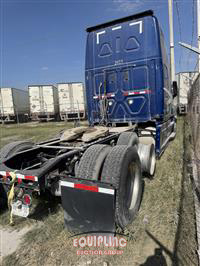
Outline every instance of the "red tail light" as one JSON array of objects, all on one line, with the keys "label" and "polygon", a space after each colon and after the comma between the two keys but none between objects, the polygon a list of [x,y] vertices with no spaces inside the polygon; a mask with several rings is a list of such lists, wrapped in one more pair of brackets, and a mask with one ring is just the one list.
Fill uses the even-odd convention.
[{"label": "red tail light", "polygon": [[23,198],[23,203],[26,205],[31,205],[32,200],[30,195],[26,194],[25,194]]}]

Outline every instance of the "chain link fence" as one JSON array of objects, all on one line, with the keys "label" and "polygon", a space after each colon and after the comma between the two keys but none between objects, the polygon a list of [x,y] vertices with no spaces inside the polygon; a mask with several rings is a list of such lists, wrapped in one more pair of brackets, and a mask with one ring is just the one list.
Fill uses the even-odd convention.
[{"label": "chain link fence", "polygon": [[199,185],[200,183],[200,72],[197,77],[193,83],[189,92],[188,99],[188,117],[190,122],[192,135],[192,139],[194,146],[194,159],[196,162],[197,166]]},{"label": "chain link fence", "polygon": [[196,223],[197,245],[197,252],[199,260],[199,266],[200,264],[200,72],[192,85],[188,95],[188,119],[190,124],[192,140],[193,146],[192,159],[192,163],[193,175],[192,173],[194,184],[194,199],[196,218]]}]

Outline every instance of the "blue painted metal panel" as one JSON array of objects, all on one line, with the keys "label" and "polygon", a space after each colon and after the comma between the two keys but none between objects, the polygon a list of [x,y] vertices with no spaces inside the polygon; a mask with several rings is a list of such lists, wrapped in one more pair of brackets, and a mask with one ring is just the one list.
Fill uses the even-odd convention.
[{"label": "blue painted metal panel", "polygon": [[155,145],[156,153],[159,157],[160,156],[166,147],[169,141],[171,133],[172,133],[174,125],[176,122],[174,116],[167,120],[167,121],[163,123],[159,122],[156,123],[156,132]]},{"label": "blue painted metal panel", "polygon": [[86,81],[86,91],[88,107],[88,116],[90,124],[100,123],[102,114],[102,100],[106,98],[105,102],[107,122],[146,122],[158,119],[161,120],[165,119],[164,85],[163,68],[163,61],[167,68],[168,64],[165,60],[161,46],[160,29],[157,20],[154,16],[148,15],[148,16],[96,29],[88,33],[86,55],[86,69],[85,73]]}]

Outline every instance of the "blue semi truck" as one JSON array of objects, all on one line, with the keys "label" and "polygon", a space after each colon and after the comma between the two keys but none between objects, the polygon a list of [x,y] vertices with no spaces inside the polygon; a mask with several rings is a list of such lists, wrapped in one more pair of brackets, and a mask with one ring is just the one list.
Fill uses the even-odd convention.
[{"label": "blue semi truck", "polygon": [[85,74],[89,127],[80,127],[63,131],[53,139],[34,144],[28,141],[21,141],[10,143],[2,148],[0,152],[0,169],[1,197],[13,187],[15,192],[12,201],[12,214],[27,217],[30,213],[33,195],[49,192],[56,196],[61,196],[64,215],[65,224],[69,230],[85,232],[115,232],[117,226],[124,228],[133,221],[139,209],[142,197],[143,176],[153,177],[156,163],[156,157],[160,157],[170,140],[175,137],[176,129],[176,119],[173,106],[173,99],[176,95],[176,83],[170,81],[169,68],[163,34],[157,19],[151,10],[88,28],[87,35]]}]

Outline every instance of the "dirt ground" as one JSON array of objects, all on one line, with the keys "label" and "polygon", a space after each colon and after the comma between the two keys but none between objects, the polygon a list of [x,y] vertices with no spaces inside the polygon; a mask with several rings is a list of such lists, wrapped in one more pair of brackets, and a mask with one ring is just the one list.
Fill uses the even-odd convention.
[{"label": "dirt ground", "polygon": [[23,237],[26,233],[32,229],[32,227],[25,227],[19,230],[13,230],[6,228],[2,228],[4,227],[0,226],[0,247],[0,258],[1,258],[8,255],[13,253],[19,246],[21,242]]},{"label": "dirt ground", "polygon": [[[123,250],[123,255],[76,255],[77,248],[73,247],[73,239],[68,231],[64,228],[62,207],[59,201],[55,202],[42,201],[38,203],[41,207],[36,210],[35,216],[29,219],[15,218],[15,226],[11,229],[22,228],[26,228],[27,224],[34,227],[25,234],[17,249],[11,254],[3,258],[2,262],[3,266],[18,265],[69,265],[73,266],[94,265],[103,265],[101,266],[115,265],[119,266],[134,265],[154,266],[161,265],[197,265],[194,213],[192,191],[191,183],[187,175],[183,175],[184,169],[184,126],[183,119],[179,119],[177,129],[177,136],[175,140],[169,143],[168,147],[162,156],[157,162],[156,174],[153,180],[144,179],[144,193],[139,213],[135,220],[123,233],[127,235],[127,245]],[[9,220],[8,211],[2,211],[0,218],[0,223],[4,228],[8,228],[7,224]],[[35,131],[27,135],[31,137],[38,131],[37,139],[42,137],[42,129],[33,126]],[[54,126],[50,133],[50,128],[43,128],[43,132],[48,132],[53,135],[60,128]],[[8,135],[4,134],[4,138],[13,136],[9,132],[7,129]],[[41,226],[37,227],[37,221],[42,221]],[[20,132],[16,137],[21,140]],[[3,239],[3,244],[6,240],[7,239]],[[99,250],[104,249],[100,246]]]}]

